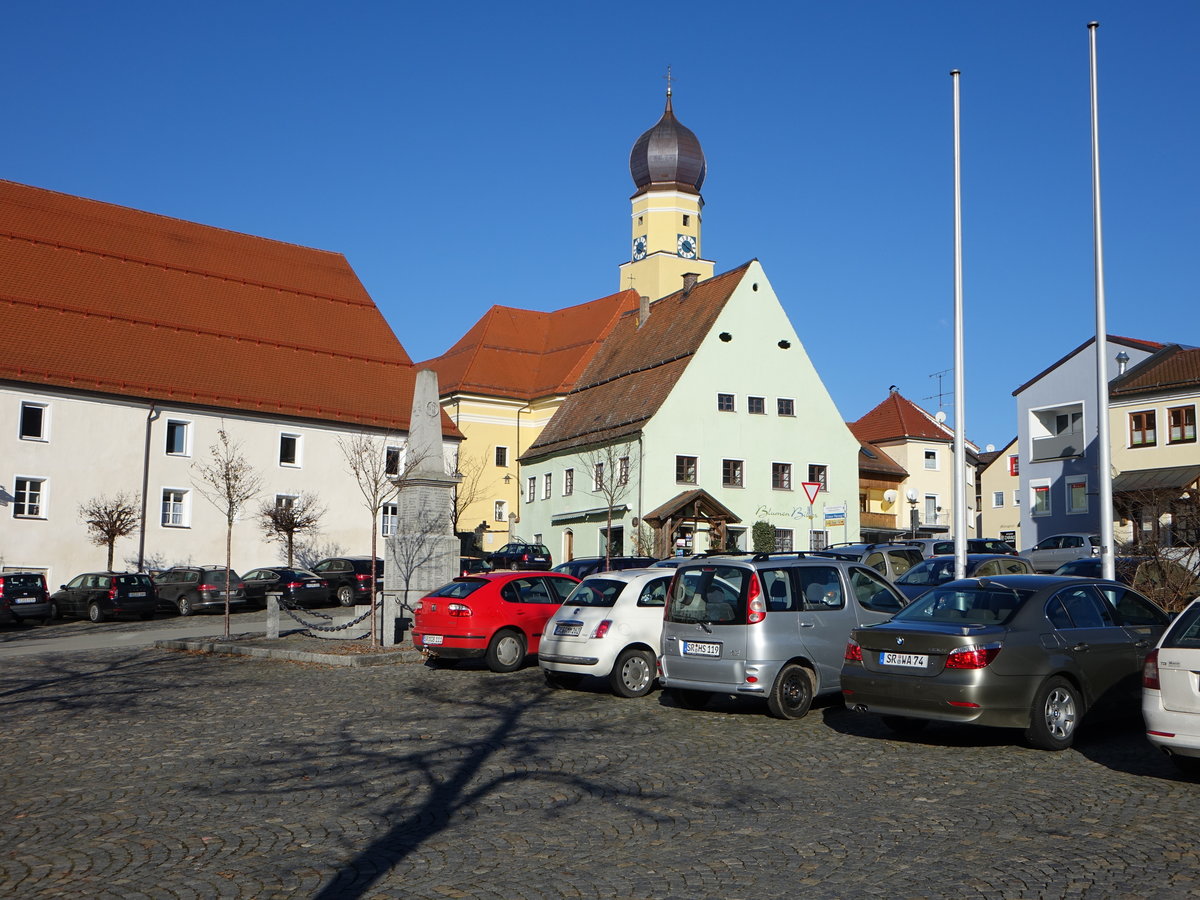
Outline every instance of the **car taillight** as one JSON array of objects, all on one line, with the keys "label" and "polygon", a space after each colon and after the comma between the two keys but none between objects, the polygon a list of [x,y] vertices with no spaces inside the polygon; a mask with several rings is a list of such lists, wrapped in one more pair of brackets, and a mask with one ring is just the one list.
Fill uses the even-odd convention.
[{"label": "car taillight", "polygon": [[953,651],[948,655],[945,665],[946,669],[981,669],[990,664],[1000,651],[1002,646],[998,641],[987,645],[960,648]]},{"label": "car taillight", "polygon": [[108,598],[111,600],[115,600],[118,592],[116,584],[111,584],[108,593]]},{"label": "car taillight", "polygon": [[218,586],[211,584],[204,583],[197,586],[199,591],[213,591],[222,590]]},{"label": "car taillight", "polygon": [[469,606],[457,603],[452,603],[447,606],[447,611],[450,616],[463,617],[467,617],[472,615],[472,611]]},{"label": "car taillight", "polygon": [[414,615],[419,614],[423,612],[423,602],[419,600],[413,605],[413,609]]},{"label": "car taillight", "polygon": [[356,577],[359,582],[369,582],[371,578],[370,574],[366,573],[359,573]]},{"label": "car taillight", "polygon": [[303,586],[303,582],[297,581],[292,581],[287,584],[287,588],[292,589],[298,589]]},{"label": "car taillight", "polygon": [[747,624],[755,624],[761,622],[765,619],[767,613],[765,599],[763,598],[757,575],[752,574],[749,583]]},{"label": "car taillight", "polygon": [[1146,656],[1143,667],[1142,680],[1142,684],[1144,688],[1156,690],[1161,690],[1158,663],[1158,649],[1156,648]]},{"label": "car taillight", "polygon": [[855,641],[851,638],[847,643],[844,653],[844,660],[855,662],[862,662],[862,647]]},{"label": "car taillight", "polygon": [[593,638],[603,638],[608,632],[612,624],[612,620],[602,620],[597,626],[591,636]]}]

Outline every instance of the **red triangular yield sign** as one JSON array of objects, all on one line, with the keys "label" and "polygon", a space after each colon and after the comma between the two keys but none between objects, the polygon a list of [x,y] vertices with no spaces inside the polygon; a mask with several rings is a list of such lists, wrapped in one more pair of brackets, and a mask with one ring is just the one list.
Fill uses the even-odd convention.
[{"label": "red triangular yield sign", "polygon": [[802,486],[808,498],[810,503],[815,503],[816,497],[822,486],[820,483],[812,482],[803,482]]}]

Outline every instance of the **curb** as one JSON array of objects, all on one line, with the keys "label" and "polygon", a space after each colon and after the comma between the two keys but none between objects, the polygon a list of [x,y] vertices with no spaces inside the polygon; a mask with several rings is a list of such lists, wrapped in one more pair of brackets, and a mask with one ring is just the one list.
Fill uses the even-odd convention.
[{"label": "curb", "polygon": [[424,661],[425,657],[419,650],[411,649],[365,654],[327,654],[314,652],[241,645],[227,642],[202,640],[161,640],[153,642],[157,649],[195,651],[218,655],[238,655],[349,667],[361,667],[391,665]]}]

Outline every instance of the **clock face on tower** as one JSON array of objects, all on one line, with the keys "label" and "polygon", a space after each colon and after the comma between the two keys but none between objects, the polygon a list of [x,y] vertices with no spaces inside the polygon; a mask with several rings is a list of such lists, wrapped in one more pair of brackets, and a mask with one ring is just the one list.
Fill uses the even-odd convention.
[{"label": "clock face on tower", "polygon": [[693,259],[697,257],[696,244],[696,239],[690,235],[682,234],[678,234],[677,241],[677,255],[683,258]]},{"label": "clock face on tower", "polygon": [[647,240],[645,236],[639,236],[634,239],[633,246],[633,253],[632,257],[634,261],[640,260],[646,258],[647,248]]}]

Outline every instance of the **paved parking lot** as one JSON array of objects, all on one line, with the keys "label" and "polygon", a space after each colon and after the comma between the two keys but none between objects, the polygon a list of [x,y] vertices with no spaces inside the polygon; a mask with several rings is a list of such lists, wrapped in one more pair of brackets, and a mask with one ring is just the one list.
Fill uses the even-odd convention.
[{"label": "paved parking lot", "polygon": [[1197,785],[1180,779],[1143,741],[1135,721],[1085,729],[1075,750],[1057,755],[1024,749],[1009,732],[933,727],[914,742],[896,740],[871,719],[828,704],[798,723],[770,720],[758,706],[724,702],[703,713],[672,708],[656,693],[643,700],[618,701],[599,687],[570,692],[546,690],[536,668],[501,676],[479,669],[434,670],[419,664],[370,669],[342,669],[149,650],[106,650],[9,658],[0,670],[0,895],[7,897],[362,897],[643,898],[1176,896],[1200,893]]}]

